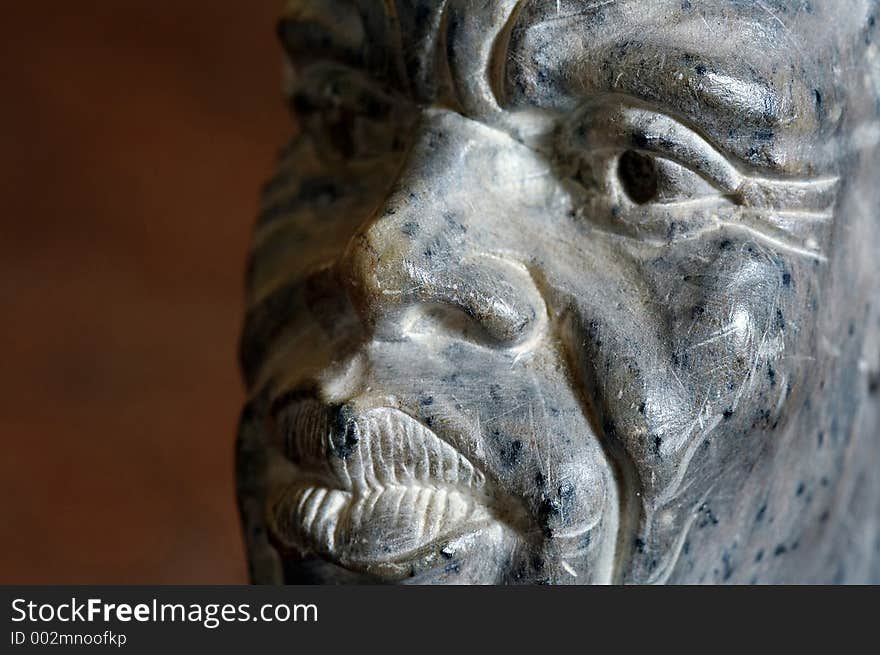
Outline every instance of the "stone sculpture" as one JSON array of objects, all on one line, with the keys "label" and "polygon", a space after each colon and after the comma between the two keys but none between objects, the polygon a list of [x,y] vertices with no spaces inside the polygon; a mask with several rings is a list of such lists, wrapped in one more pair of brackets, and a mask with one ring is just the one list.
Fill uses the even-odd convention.
[{"label": "stone sculpture", "polygon": [[240,504],[254,582],[571,583],[773,583],[880,582],[880,442],[878,392],[880,59],[876,1],[784,0],[300,0],[289,2],[279,29],[292,66],[287,93],[298,128],[265,192],[247,277],[247,312],[240,357],[249,394],[237,445]]}]

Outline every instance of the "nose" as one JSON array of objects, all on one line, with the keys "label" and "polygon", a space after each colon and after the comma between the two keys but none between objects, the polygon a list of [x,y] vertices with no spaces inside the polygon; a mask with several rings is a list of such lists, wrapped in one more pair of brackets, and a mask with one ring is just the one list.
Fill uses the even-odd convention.
[{"label": "nose", "polygon": [[503,171],[503,148],[482,145],[477,131],[489,129],[448,111],[429,111],[419,127],[415,141],[388,196],[350,241],[341,263],[341,276],[351,299],[367,327],[383,339],[403,338],[417,316],[421,326],[426,320],[437,329],[465,333],[504,349],[528,344],[546,322],[546,307],[527,265],[507,253],[522,251],[522,245],[509,242],[526,236],[506,233],[503,213],[480,183],[487,168]]}]

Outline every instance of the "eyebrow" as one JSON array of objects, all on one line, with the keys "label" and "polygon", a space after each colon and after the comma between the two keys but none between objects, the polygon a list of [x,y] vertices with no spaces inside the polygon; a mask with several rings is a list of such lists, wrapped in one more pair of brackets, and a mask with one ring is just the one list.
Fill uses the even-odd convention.
[{"label": "eyebrow", "polygon": [[[710,56],[699,54],[662,42],[644,43],[623,39],[591,50],[544,59],[538,56],[525,63],[513,44],[504,55],[508,70],[515,68],[521,76],[518,80],[507,77],[505,96],[532,96],[539,106],[561,94],[560,101],[581,100],[597,93],[623,93],[664,105],[699,118],[707,111],[722,116],[735,116],[737,120],[761,128],[779,127],[792,121],[789,103],[757,73],[748,67],[750,75],[735,72]],[[533,90],[518,93],[509,87],[524,82],[528,83],[536,79]],[[610,71],[610,79],[600,79],[604,71]],[[632,46],[638,53],[638,60],[629,50]],[[578,75],[571,75],[576,65]]]},{"label": "eyebrow", "polygon": [[784,104],[781,98],[768,84],[752,80],[747,80],[720,72],[706,71],[693,89],[694,93],[709,106],[729,111],[742,118],[748,118],[754,123],[771,126],[777,126],[787,122],[784,113]]},{"label": "eyebrow", "polygon": [[[582,98],[597,92],[625,93],[676,109],[680,107],[696,120],[702,120],[706,111],[762,128],[782,127],[798,119],[794,97],[811,97],[805,81],[793,77],[784,54],[774,58],[770,49],[772,32],[746,8],[725,17],[724,37],[699,29],[701,13],[692,12],[678,20],[679,10],[669,9],[674,3],[641,4],[638,0],[530,0],[518,14],[503,56],[508,75],[504,81],[504,97],[538,101],[538,106]],[[742,48],[743,43],[755,44],[753,48]]]}]

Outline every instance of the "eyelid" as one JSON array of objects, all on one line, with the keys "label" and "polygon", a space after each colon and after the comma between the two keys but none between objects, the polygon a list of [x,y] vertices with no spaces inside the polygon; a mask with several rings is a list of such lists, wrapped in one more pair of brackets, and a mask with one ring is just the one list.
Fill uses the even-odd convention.
[{"label": "eyelid", "polygon": [[659,155],[676,162],[701,175],[716,185],[725,193],[735,193],[745,178],[718,150],[692,130],[669,116],[647,109],[629,106],[610,106],[604,107],[589,106],[582,110],[584,115],[578,123],[580,127],[575,132],[575,138],[582,140],[581,147],[594,151],[611,148],[618,149],[634,149]]},{"label": "eyelid", "polygon": [[755,209],[768,209],[783,208],[797,210],[801,213],[826,214],[830,212],[836,200],[839,177],[826,177],[806,180],[778,180],[759,178],[747,178],[736,192],[737,203]]}]

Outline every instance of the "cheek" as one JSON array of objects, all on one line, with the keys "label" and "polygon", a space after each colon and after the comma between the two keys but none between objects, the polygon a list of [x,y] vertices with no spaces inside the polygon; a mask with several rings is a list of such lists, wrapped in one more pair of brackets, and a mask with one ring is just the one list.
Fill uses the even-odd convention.
[{"label": "cheek", "polygon": [[643,262],[639,269],[652,301],[636,307],[637,300],[630,298],[626,317],[614,316],[607,303],[582,308],[576,351],[581,358],[574,370],[583,371],[582,385],[588,393],[602,431],[613,441],[619,441],[641,480],[644,492],[659,499],[671,497],[698,468],[705,473],[718,470],[720,463],[741,455],[744,437],[755,438],[781,427],[810,349],[807,331],[800,326],[807,321],[811,293],[795,284],[794,279],[810,279],[777,254],[750,242],[733,243],[723,238],[716,243],[688,244],[689,251],[663,252],[663,257]]},{"label": "cheek", "polygon": [[673,363],[693,391],[692,402],[699,404],[706,418],[721,417],[718,434],[747,433],[765,429],[777,429],[783,421],[788,401],[797,384],[801,362],[809,355],[807,333],[802,327],[808,315],[809,294],[797,292],[791,263],[769,250],[747,243],[721,252],[710,264],[691,271],[690,285],[683,288],[671,324]]}]

